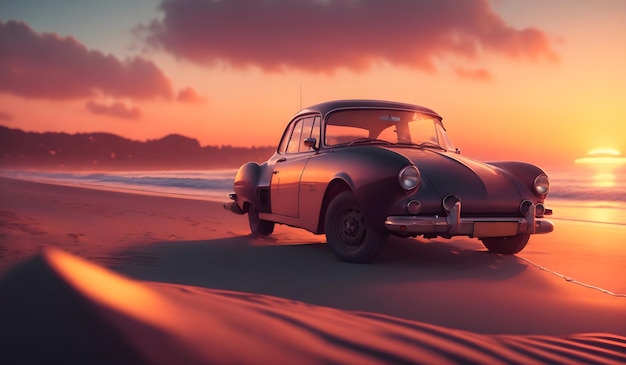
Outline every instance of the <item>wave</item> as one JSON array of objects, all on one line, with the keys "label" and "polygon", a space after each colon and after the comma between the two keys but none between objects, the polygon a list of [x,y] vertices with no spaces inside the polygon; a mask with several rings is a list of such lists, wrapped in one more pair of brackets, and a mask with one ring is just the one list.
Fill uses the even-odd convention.
[{"label": "wave", "polygon": [[58,172],[26,171],[11,170],[0,172],[0,176],[26,180],[91,187],[113,188],[122,190],[148,192],[157,194],[176,195],[194,197],[218,201],[222,201],[227,198],[228,193],[232,191],[234,178],[236,170],[177,171],[106,172],[88,173]]},{"label": "wave", "polygon": [[568,188],[568,187],[557,189],[553,187],[548,195],[549,198],[565,199],[570,200],[596,201],[601,202],[619,202],[623,203],[626,202],[626,192],[625,188],[617,189],[600,189],[578,188]]},{"label": "wave", "polygon": [[93,173],[75,173],[53,172],[25,171],[15,171],[6,171],[2,174],[9,177],[24,178],[36,178],[50,180],[60,180],[111,183],[167,187],[189,188],[198,189],[217,189],[232,188],[234,178],[236,170],[217,170],[204,172],[192,171],[169,171],[135,172]]},{"label": "wave", "polygon": [[176,177],[166,177],[144,176],[141,177],[97,174],[91,174],[83,177],[79,177],[78,180],[93,181],[98,181],[104,183],[116,183],[132,185],[152,186],[163,187],[187,188],[194,189],[206,189],[219,190],[232,188],[233,182],[233,177],[225,178],[208,178]]},{"label": "wave", "polygon": [[589,201],[595,201],[618,202],[623,204],[626,200],[626,173],[618,173],[594,174],[564,171],[550,176],[551,184],[549,198],[567,199]]}]

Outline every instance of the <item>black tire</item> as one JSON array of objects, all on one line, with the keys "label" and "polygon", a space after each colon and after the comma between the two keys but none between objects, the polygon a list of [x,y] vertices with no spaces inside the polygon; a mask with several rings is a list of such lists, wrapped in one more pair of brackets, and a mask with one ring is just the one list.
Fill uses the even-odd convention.
[{"label": "black tire", "polygon": [[260,235],[265,236],[269,235],[273,232],[275,224],[274,222],[263,220],[259,218],[259,212],[254,204],[250,204],[248,208],[248,217],[250,229],[253,235]]},{"label": "black tire", "polygon": [[342,261],[354,263],[365,263],[369,262],[380,252],[387,242],[388,234],[379,232],[368,226],[357,202],[353,194],[348,191],[340,193],[330,202],[325,219],[325,229],[328,244],[337,257]]},{"label": "black tire", "polygon": [[485,247],[491,252],[506,255],[510,255],[518,253],[524,249],[528,242],[531,234],[523,234],[521,235],[512,236],[506,237],[485,237],[480,239]]}]

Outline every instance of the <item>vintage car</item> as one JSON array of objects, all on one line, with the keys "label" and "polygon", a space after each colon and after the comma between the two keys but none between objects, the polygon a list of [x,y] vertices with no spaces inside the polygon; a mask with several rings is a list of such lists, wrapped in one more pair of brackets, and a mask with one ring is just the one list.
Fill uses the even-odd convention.
[{"label": "vintage car", "polygon": [[287,126],[275,154],[262,164],[250,162],[240,167],[234,181],[234,190],[224,208],[238,214],[247,214],[252,235],[270,235],[276,223],[302,228],[317,234],[325,233],[328,245],[341,260],[358,263],[368,262],[380,252],[390,235],[427,238],[465,236],[478,238],[489,251],[501,254],[516,254],[525,247],[531,234],[553,232],[553,224],[542,217],[553,213],[543,205],[549,189],[549,178],[538,166],[519,162],[499,162],[483,163],[461,155],[451,142],[442,123],[442,117],[432,110],[420,106],[396,102],[369,100],[343,100],[328,102],[309,107],[297,113]]}]

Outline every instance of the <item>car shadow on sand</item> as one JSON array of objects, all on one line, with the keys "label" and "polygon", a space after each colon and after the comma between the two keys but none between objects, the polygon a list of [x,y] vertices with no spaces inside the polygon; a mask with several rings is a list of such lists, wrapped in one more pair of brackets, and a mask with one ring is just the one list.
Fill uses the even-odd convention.
[{"label": "car shadow on sand", "polygon": [[527,264],[514,256],[503,256],[492,254],[478,248],[461,248],[457,245],[442,241],[419,241],[408,239],[391,238],[384,252],[371,264],[350,264],[339,261],[324,242],[290,242],[286,244],[279,239],[247,236],[229,238],[201,241],[169,241],[143,247],[133,253],[119,252],[119,260],[110,260],[108,266],[115,271],[137,279],[203,287],[265,294],[339,308],[374,311],[407,317],[412,317],[402,311],[410,311],[410,301],[422,296],[431,296],[447,284],[467,290],[477,283],[501,283],[515,278],[527,268]]}]

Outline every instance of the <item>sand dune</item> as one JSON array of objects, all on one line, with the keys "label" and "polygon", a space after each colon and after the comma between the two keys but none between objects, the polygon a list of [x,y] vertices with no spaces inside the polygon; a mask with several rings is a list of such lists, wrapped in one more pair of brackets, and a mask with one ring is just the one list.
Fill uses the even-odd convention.
[{"label": "sand dune", "polygon": [[[626,231],[624,226],[558,221],[556,232],[536,238],[520,255],[506,257],[487,253],[478,241],[469,239],[431,240],[393,239],[379,260],[369,266],[340,263],[327,248],[323,237],[280,225],[272,236],[263,238],[249,236],[246,219],[224,211],[218,203],[128,194],[0,179],[0,363],[48,363],[43,359],[64,359],[69,363],[355,363],[415,362],[428,363],[623,363],[626,350],[626,298],[606,293],[625,293],[623,270],[626,254],[622,244]],[[607,292],[577,284],[577,280],[603,289]]]},{"label": "sand dune", "polygon": [[626,337],[610,334],[584,334],[565,336],[482,335],[373,313],[345,311],[264,295],[131,280],[61,251],[47,248],[43,253],[10,270],[0,281],[0,317],[2,328],[0,359],[4,363],[27,363],[36,362],[187,364],[240,363],[297,363],[301,364],[338,363],[525,363],[617,363],[626,361]]}]

